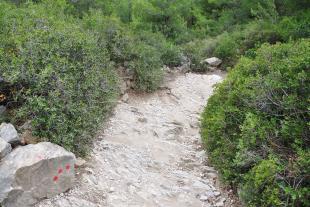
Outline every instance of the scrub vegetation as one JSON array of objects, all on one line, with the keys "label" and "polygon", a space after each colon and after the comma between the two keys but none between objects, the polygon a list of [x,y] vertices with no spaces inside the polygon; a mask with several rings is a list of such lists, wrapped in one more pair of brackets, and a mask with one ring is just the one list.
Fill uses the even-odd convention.
[{"label": "scrub vegetation", "polygon": [[308,0],[155,0],[17,0],[0,0],[0,105],[6,108],[6,113],[1,112],[0,122],[11,122],[18,126],[30,120],[33,135],[44,141],[49,141],[58,144],[79,155],[86,155],[92,143],[92,138],[98,127],[110,113],[119,95],[120,78],[118,74],[120,69],[132,76],[134,82],[133,87],[136,91],[152,92],[160,86],[164,75],[163,66],[174,68],[187,64],[192,72],[207,72],[208,68],[203,62],[205,58],[216,56],[224,61],[220,69],[228,71],[228,77],[223,83],[218,85],[203,114],[202,134],[211,163],[220,171],[223,181],[235,188],[246,206],[309,206],[309,162],[310,158],[309,149],[309,58],[310,12]]}]

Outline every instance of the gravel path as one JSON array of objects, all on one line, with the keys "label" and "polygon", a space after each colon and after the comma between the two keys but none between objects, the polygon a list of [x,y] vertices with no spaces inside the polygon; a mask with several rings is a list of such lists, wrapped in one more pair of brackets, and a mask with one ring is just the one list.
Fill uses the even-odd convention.
[{"label": "gravel path", "polygon": [[214,85],[223,79],[218,75],[202,75],[189,73],[174,76],[173,80],[167,81],[167,87],[153,94],[143,95],[130,94],[128,99],[118,104],[113,115],[103,130],[99,132],[95,146],[86,165],[79,173],[76,187],[68,192],[50,200],[45,200],[37,205],[37,207],[97,207],[101,206],[116,207],[196,207],[223,206],[234,206],[234,201],[228,197],[228,193],[220,190],[217,181],[217,173],[213,168],[207,166],[206,155],[201,146],[199,130],[199,117],[208,98],[212,93]]}]

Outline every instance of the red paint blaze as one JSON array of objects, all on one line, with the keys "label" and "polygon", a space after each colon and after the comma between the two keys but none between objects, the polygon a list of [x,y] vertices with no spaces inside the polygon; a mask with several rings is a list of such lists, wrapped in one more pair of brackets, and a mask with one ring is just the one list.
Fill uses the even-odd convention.
[{"label": "red paint blaze", "polygon": [[61,168],[58,169],[58,174],[59,174],[63,173],[63,169]]},{"label": "red paint blaze", "polygon": [[77,169],[78,167],[78,165],[76,164],[74,164],[74,168]]},{"label": "red paint blaze", "polygon": [[57,182],[58,180],[58,176],[54,176],[53,179],[54,182]]},{"label": "red paint blaze", "polygon": [[66,166],[66,170],[70,170],[70,164],[67,164]]}]

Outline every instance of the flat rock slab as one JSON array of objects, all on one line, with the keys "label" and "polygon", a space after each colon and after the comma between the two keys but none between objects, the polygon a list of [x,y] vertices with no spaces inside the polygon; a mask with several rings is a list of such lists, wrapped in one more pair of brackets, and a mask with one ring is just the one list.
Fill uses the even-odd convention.
[{"label": "flat rock slab", "polygon": [[5,141],[1,138],[0,139],[0,160],[5,157],[5,156],[11,152],[12,148],[10,144]]},{"label": "flat rock slab", "polygon": [[75,158],[74,154],[67,151],[63,148],[57,145],[47,142],[43,142],[35,145],[29,145],[17,148],[3,159],[0,163],[0,203],[4,207],[25,207],[32,206],[36,203],[44,198],[49,198],[66,191],[73,186],[75,173]]},{"label": "flat rock slab", "polygon": [[15,128],[12,124],[6,123],[2,123],[0,126],[0,138],[1,138],[7,142],[11,144],[19,143],[21,140]]},{"label": "flat rock slab", "polygon": [[222,61],[222,60],[216,57],[213,57],[211,58],[206,59],[202,62],[205,63],[206,63],[210,65],[210,66],[217,67],[220,65],[221,65]]}]

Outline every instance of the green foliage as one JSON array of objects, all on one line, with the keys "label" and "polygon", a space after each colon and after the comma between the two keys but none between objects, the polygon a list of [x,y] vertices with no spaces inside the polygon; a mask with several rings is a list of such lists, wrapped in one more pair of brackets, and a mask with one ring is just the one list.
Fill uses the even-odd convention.
[{"label": "green foliage", "polygon": [[235,30],[234,30],[229,33],[225,32],[215,37],[210,37],[204,40],[198,39],[182,45],[185,55],[190,59],[192,63],[191,68],[195,71],[204,71],[207,69],[199,63],[207,57],[215,56],[221,58],[224,62],[224,66],[233,66],[238,60],[241,56],[247,53],[252,49],[255,49],[265,42],[271,43],[275,43],[284,39],[280,34],[276,32],[276,25],[273,25],[268,22],[262,22],[253,22],[240,26],[236,26]]},{"label": "green foliage", "polygon": [[133,15],[134,23],[138,28],[142,28],[150,30],[154,32],[160,32],[164,34],[167,38],[174,39],[183,39],[185,35],[189,32],[194,31],[198,31],[206,26],[205,23],[205,18],[202,14],[201,8],[196,5],[199,5],[199,1],[195,0],[181,0],[177,1],[161,0],[162,1],[154,0],[149,1],[133,1]]},{"label": "green foliage", "polygon": [[107,48],[111,60],[115,62],[116,64],[128,67],[128,61],[130,65],[129,69],[134,72],[136,89],[147,91],[153,91],[160,85],[162,78],[162,69],[163,64],[171,66],[177,66],[181,64],[181,53],[173,43],[168,42],[162,34],[158,33],[153,33],[146,31],[131,32],[128,27],[121,22],[116,18],[106,17],[100,12],[94,12],[90,15],[85,16],[83,20],[85,28],[92,30],[98,34],[101,46]]},{"label": "green foliage", "polygon": [[264,43],[269,43],[274,44],[278,42],[287,42],[291,40],[296,40],[300,38],[304,38],[309,37],[310,33],[309,26],[310,13],[307,11],[301,12],[299,14],[292,17],[283,17],[277,24],[273,24],[269,21],[253,21],[246,24],[240,25],[236,25],[234,29],[230,32],[224,32],[221,34],[211,38],[207,39],[207,41],[212,42],[211,47],[204,46],[209,52],[206,54],[209,56],[216,56],[224,60],[224,66],[232,66],[236,64],[236,63],[242,55],[253,55],[253,50],[255,50]]},{"label": "green foliage", "polygon": [[298,14],[292,17],[285,17],[280,21],[278,26],[276,29],[279,34],[283,39],[287,41],[291,39],[295,40],[301,38],[306,38],[310,36],[310,11],[308,10],[304,12],[301,12]]},{"label": "green foliage", "polygon": [[249,173],[245,175],[246,183],[242,187],[241,194],[241,198],[250,206],[257,206],[258,203],[261,206],[282,206],[285,204],[281,200],[281,196],[279,187],[276,181],[277,177],[276,178],[277,174],[281,173],[281,168],[277,162],[272,158],[268,160],[264,160],[260,163],[251,169]]},{"label": "green foliage", "polygon": [[[123,23],[124,19],[106,15],[115,13],[119,5],[109,4],[105,6],[99,1],[88,1],[72,3],[68,3],[64,0],[51,1],[43,1],[39,3],[26,3],[18,2],[18,7],[8,3],[1,3],[0,14],[0,56],[1,76],[10,83],[10,100],[8,104],[11,120],[19,124],[28,119],[32,120],[33,133],[41,138],[61,145],[74,152],[84,154],[91,142],[90,138],[98,125],[110,110],[116,97],[117,91],[117,77],[113,62],[117,65],[122,65],[133,71],[137,90],[152,91],[156,89],[161,82],[163,73],[162,69],[163,63],[172,66],[180,66],[181,58],[181,52],[174,44],[168,41],[162,34],[145,31],[133,31],[130,26]],[[1,119],[7,120],[8,116]]]},{"label": "green foliage", "polygon": [[236,57],[238,53],[238,48],[240,47],[236,41],[236,39],[232,36],[227,33],[224,33],[217,37],[217,44],[214,51],[214,55],[222,59],[226,59],[228,62],[230,58],[231,59],[236,58]]},{"label": "green foliage", "polygon": [[117,80],[105,48],[98,46],[98,38],[91,33],[83,30],[69,18],[64,15],[63,11],[55,3],[51,6],[48,2],[41,5],[28,4],[27,6],[18,8],[12,7],[1,13],[0,54],[0,62],[1,72],[5,80],[19,89],[14,95],[14,102],[18,103],[18,115],[21,120],[32,119],[34,134],[42,138],[61,145],[70,150],[81,154],[85,153],[85,148],[90,142],[91,132],[97,127],[101,120],[110,109],[116,94],[115,86]]},{"label": "green foliage", "polygon": [[138,46],[134,48],[133,53],[133,59],[130,63],[130,69],[134,71],[135,77],[135,86],[138,90],[147,91],[153,91],[158,88],[159,84],[160,84],[162,79],[163,73],[162,68],[161,70],[162,63],[160,59],[160,54],[155,48],[145,44],[141,43],[142,44],[138,44]]},{"label": "green foliage", "polygon": [[309,206],[309,191],[310,185],[308,177],[309,173],[309,149],[309,101],[310,79],[309,75],[310,55],[309,50],[310,42],[308,38],[294,43],[270,45],[265,44],[255,52],[254,58],[243,57],[237,65],[229,74],[226,80],[218,86],[214,94],[210,99],[203,115],[202,130],[202,135],[209,154],[210,161],[217,167],[226,181],[241,189],[241,197],[248,206]]},{"label": "green foliage", "polygon": [[133,36],[129,30],[129,28],[121,22],[118,18],[114,17],[105,16],[101,11],[97,11],[93,10],[90,15],[85,15],[83,19],[83,26],[85,29],[93,31],[99,38],[99,46],[107,49],[111,60],[118,64],[120,64],[131,59],[131,51],[133,46],[135,45]]},{"label": "green foliage", "polygon": [[136,34],[136,39],[139,40],[135,42],[135,45],[138,45],[139,43],[143,43],[148,45],[152,47],[158,51],[161,60],[165,65],[173,67],[176,66],[180,66],[182,63],[182,53],[179,47],[166,39],[163,34],[159,33],[155,33],[147,31],[137,31]]},{"label": "green foliage", "polygon": [[201,63],[202,61],[203,60],[210,55],[210,50],[211,50],[215,49],[213,47],[214,45],[212,41],[195,39],[197,40],[195,40],[187,43],[182,46],[182,47],[184,55],[190,60],[190,66],[191,70],[199,72],[203,72],[207,70],[206,65]]}]

